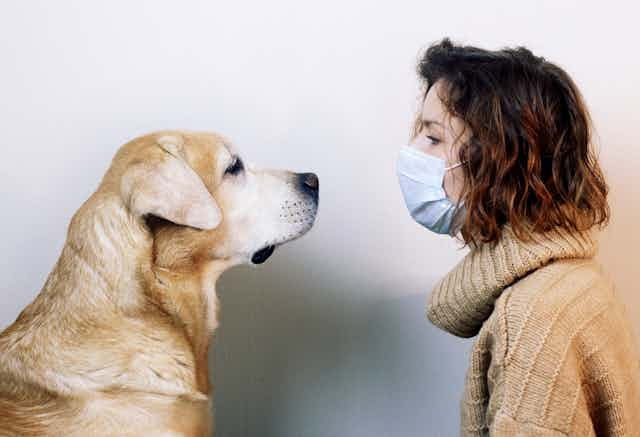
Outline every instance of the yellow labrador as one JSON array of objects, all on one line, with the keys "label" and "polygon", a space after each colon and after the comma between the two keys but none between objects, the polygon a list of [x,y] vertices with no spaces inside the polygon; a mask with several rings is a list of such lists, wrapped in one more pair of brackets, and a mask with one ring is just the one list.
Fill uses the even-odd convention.
[{"label": "yellow labrador", "polygon": [[258,170],[244,163],[230,144],[217,134],[165,131],[134,139],[119,150],[98,189],[72,217],[63,251],[39,295],[0,336],[0,436],[203,436],[212,434],[211,404],[207,357],[209,339],[217,324],[216,279],[229,267],[243,263],[264,263],[276,246],[301,236],[313,226],[318,206],[318,178],[313,174]]}]

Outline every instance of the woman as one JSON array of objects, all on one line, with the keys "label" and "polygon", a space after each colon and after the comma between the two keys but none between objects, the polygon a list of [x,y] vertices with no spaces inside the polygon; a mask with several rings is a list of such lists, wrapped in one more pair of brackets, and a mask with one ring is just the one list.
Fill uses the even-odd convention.
[{"label": "woman", "polygon": [[640,436],[640,360],[625,310],[612,285],[593,258],[597,251],[593,233],[608,224],[607,185],[592,149],[590,120],[582,98],[573,81],[562,69],[524,48],[491,51],[456,45],[447,39],[428,48],[417,70],[426,87],[421,113],[417,119],[411,144],[401,150],[398,162],[400,185],[409,211],[415,220],[432,231],[459,236],[470,249],[469,254],[433,288],[426,314],[435,325],[459,337],[475,337],[462,405],[462,436]]}]

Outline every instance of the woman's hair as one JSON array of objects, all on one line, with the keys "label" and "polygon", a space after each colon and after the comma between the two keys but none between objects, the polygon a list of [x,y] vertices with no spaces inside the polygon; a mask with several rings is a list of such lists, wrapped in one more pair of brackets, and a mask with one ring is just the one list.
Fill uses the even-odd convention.
[{"label": "woman's hair", "polygon": [[[450,114],[462,120],[469,135],[459,146],[459,162],[467,163],[463,166],[465,179],[461,197],[466,213],[460,219],[458,228],[466,244],[489,243],[499,241],[504,225],[509,225],[519,239],[530,240],[537,233],[556,228],[579,232],[597,225],[604,227],[609,220],[608,188],[591,145],[591,121],[581,94],[568,74],[559,67],[523,47],[511,48],[495,51],[453,44],[448,38],[428,47],[418,65],[417,72],[426,85],[425,95],[436,82],[440,81],[441,99]],[[417,120],[414,133],[421,129]]]}]

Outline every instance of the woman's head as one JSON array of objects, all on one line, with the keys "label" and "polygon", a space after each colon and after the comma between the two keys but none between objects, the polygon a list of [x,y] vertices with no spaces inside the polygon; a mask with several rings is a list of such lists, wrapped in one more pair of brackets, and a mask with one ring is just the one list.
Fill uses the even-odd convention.
[{"label": "woman's head", "polygon": [[581,95],[571,78],[560,68],[524,48],[489,51],[473,47],[456,45],[446,39],[427,49],[418,66],[418,72],[426,87],[422,109],[414,127],[414,140],[428,142],[429,153],[438,155],[451,163],[460,162],[465,163],[445,179],[445,187],[450,197],[463,203],[465,212],[457,224],[466,243],[495,242],[500,238],[503,227],[509,224],[520,238],[527,239],[535,233],[559,227],[572,231],[579,231],[608,223],[609,211],[606,198],[608,189],[592,148],[590,119]]}]

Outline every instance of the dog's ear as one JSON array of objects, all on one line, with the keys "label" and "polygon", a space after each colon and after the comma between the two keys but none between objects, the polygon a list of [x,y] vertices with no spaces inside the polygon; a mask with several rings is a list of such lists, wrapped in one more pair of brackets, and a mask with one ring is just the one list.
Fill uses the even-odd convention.
[{"label": "dog's ear", "polygon": [[201,179],[183,158],[182,139],[172,135],[167,135],[157,139],[157,145],[163,150],[163,156],[157,156],[149,161],[145,161],[134,164],[125,171],[121,181],[121,191],[125,202],[131,212],[139,216],[154,215],[177,224],[206,230],[216,228],[223,218],[219,207]]}]

